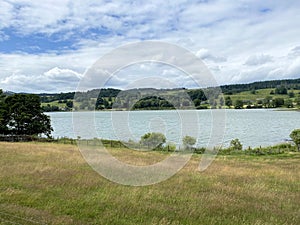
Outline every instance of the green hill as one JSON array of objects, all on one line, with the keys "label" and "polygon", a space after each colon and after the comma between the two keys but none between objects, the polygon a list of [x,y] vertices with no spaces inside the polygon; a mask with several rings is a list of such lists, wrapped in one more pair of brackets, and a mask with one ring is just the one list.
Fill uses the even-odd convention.
[{"label": "green hill", "polygon": [[[183,88],[171,89],[162,89],[146,88],[126,90],[124,91],[117,89],[110,88],[104,89],[96,89],[85,92],[77,92],[74,101],[75,92],[51,94],[44,93],[40,94],[42,105],[45,111],[66,111],[74,109],[79,110],[108,110],[112,109],[117,110],[151,110],[172,109],[176,108],[181,109],[191,109],[196,107],[197,109],[216,108],[275,108],[282,107],[289,108],[300,107],[300,79],[287,79],[283,80],[262,81],[245,84],[239,84],[223,85],[218,89],[214,87],[199,89],[187,89]],[[218,90],[222,89],[222,93]]]}]

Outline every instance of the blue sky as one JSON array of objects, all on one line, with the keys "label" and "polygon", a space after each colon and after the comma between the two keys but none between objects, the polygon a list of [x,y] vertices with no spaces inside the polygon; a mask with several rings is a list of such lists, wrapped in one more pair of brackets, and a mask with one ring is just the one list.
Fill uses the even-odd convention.
[{"label": "blue sky", "polygon": [[[174,1],[139,1],[47,0],[43,1],[11,0],[0,0],[0,89],[9,90],[17,92],[55,92],[74,91],[85,72],[98,59],[105,54],[118,47],[133,42],[149,40],[156,40],[174,44],[187,49],[203,60],[219,84],[238,83],[275,79],[300,78],[300,2],[292,0],[269,0],[265,1],[253,0],[243,0],[235,1],[223,0],[189,1],[182,0]],[[171,81],[175,76],[179,86],[193,87],[182,72],[166,66],[138,64],[123,70],[110,81],[109,86],[119,88],[131,87],[133,83],[148,76],[162,77]],[[159,84],[148,82],[147,86],[164,87],[164,84]]]}]

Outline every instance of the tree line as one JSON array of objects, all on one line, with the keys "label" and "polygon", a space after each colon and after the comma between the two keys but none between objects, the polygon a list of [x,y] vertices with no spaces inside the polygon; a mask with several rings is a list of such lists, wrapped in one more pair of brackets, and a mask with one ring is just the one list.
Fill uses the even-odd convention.
[{"label": "tree line", "polygon": [[280,87],[284,87],[288,89],[300,90],[300,79],[286,79],[284,80],[277,80],[265,81],[261,81],[245,84],[239,84],[223,85],[219,87],[222,89],[223,94],[232,94],[239,93],[244,91],[248,91],[260,89],[275,88]]}]

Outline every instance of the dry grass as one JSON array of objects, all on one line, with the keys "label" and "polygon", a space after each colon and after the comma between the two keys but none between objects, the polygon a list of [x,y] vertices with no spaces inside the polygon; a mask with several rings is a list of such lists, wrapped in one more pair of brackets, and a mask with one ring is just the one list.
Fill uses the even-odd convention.
[{"label": "dry grass", "polygon": [[[198,172],[197,168],[201,156],[194,156],[185,168],[171,178],[159,184],[143,187],[134,187],[118,185],[103,178],[91,169],[84,160],[76,146],[42,143],[0,143],[0,180],[0,224],[156,224],[299,224],[300,218],[299,204],[300,200],[300,153],[295,153],[282,156],[219,156],[205,172]],[[137,152],[124,149],[111,149],[112,154],[119,159],[139,165],[147,165],[165,158],[166,154],[155,152]]]}]

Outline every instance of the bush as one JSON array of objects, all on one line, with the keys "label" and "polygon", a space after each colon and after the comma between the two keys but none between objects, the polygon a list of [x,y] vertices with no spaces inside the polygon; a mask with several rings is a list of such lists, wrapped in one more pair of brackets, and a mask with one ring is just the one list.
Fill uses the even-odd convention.
[{"label": "bush", "polygon": [[164,151],[168,151],[173,152],[176,150],[176,145],[173,143],[172,142],[168,142],[164,148],[163,149]]},{"label": "bush", "polygon": [[196,140],[196,138],[190,136],[187,136],[183,137],[182,141],[185,149],[190,149],[194,144],[195,146]]},{"label": "bush", "polygon": [[233,141],[232,139],[230,143],[230,147],[232,150],[236,150],[241,151],[242,149],[242,145],[240,141],[238,140],[240,139],[233,139]]},{"label": "bush", "polygon": [[143,146],[148,148],[149,149],[162,149],[163,144],[166,142],[166,138],[164,134],[160,133],[152,132],[153,133],[148,133],[142,136],[140,142]]},{"label": "bush", "polygon": [[297,147],[298,151],[300,151],[300,129],[296,129],[292,131],[290,135],[291,138]]},{"label": "bush", "polygon": [[204,153],[206,149],[203,147],[199,148],[195,148],[194,150],[194,153],[199,154],[203,154]]}]

